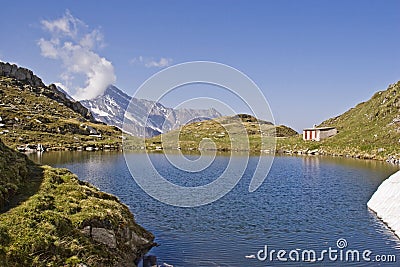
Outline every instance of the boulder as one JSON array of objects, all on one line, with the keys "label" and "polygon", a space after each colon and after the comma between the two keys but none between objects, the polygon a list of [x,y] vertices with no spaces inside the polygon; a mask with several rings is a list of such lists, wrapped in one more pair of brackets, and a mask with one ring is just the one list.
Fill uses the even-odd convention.
[{"label": "boulder", "polygon": [[121,222],[117,225],[106,219],[101,220],[96,218],[83,222],[81,226],[81,232],[90,237],[97,242],[105,245],[114,251],[118,251],[119,257],[119,263],[113,266],[134,266],[133,263],[138,261],[143,255],[149,251],[153,247],[158,245],[153,242],[154,236],[135,223],[133,216],[127,212],[128,220],[124,222]]},{"label": "boulder", "polygon": [[93,227],[91,230],[91,235],[94,240],[98,242],[106,245],[111,248],[116,248],[117,245],[116,240],[115,234],[113,230],[109,230],[104,228],[97,228]]}]

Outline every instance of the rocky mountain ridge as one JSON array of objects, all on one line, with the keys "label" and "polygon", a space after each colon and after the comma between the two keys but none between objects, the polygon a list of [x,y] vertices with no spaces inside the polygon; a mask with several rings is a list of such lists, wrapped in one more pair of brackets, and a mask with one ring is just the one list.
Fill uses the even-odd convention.
[{"label": "rocky mountain ridge", "polygon": [[84,118],[94,122],[95,120],[89,110],[83,106],[80,102],[76,101],[72,101],[62,92],[57,89],[56,85],[52,84],[48,86],[45,85],[39,77],[34,74],[31,70],[24,68],[16,66],[18,65],[8,63],[0,62],[0,76],[12,78],[16,81],[22,85],[28,85],[29,89],[36,93],[42,94],[56,101],[65,105],[65,106],[82,115]]},{"label": "rocky mountain ridge", "polygon": [[108,149],[118,149],[121,144],[121,131],[116,127],[104,125],[103,123],[95,122],[90,112],[78,102],[69,100],[65,94],[58,91],[55,85],[45,86],[39,78],[33,74],[30,70],[6,63],[1,63],[0,84],[0,137],[6,145],[23,150],[31,150],[40,144],[40,149],[66,149],[70,150],[77,149],[87,150]]}]

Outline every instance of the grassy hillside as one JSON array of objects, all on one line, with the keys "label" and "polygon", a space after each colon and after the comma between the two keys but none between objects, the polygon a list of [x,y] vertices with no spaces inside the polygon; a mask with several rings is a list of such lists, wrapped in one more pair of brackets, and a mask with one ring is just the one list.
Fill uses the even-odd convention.
[{"label": "grassy hillside", "polygon": [[0,214],[0,266],[77,266],[80,262],[90,266],[135,266],[134,261],[153,246],[154,236],[135,223],[134,218],[127,207],[120,202],[116,197],[100,191],[89,184],[79,181],[76,176],[66,169],[57,169],[46,166],[39,166],[31,162],[23,155],[6,147],[0,140],[0,176],[1,196],[3,213]]},{"label": "grassy hillside", "polygon": [[154,245],[154,236],[135,223],[134,217],[126,206],[121,203],[116,197],[100,191],[89,184],[79,181],[76,176],[66,169],[57,169],[35,164],[14,149],[30,146],[34,149],[38,143],[49,149],[83,149],[90,147],[94,149],[117,148],[121,146],[121,131],[116,128],[94,122],[91,113],[79,103],[68,99],[53,86],[45,86],[39,77],[35,76],[31,70],[0,62],[0,224],[0,266],[77,266],[82,263],[86,266],[135,266],[135,262]]},{"label": "grassy hillside", "polygon": [[379,159],[383,160],[389,158],[400,158],[400,82],[389,86],[387,90],[378,92],[369,100],[358,105],[339,116],[326,120],[318,126],[333,126],[337,128],[339,132],[336,136],[327,139],[320,142],[308,141],[303,141],[300,136],[278,140],[278,148],[282,150],[291,151],[296,151],[318,149],[319,153],[339,155],[346,155],[354,157]]},{"label": "grassy hillside", "polygon": [[182,150],[197,150],[201,149],[206,150],[228,151],[233,150],[248,150],[258,152],[262,149],[261,143],[267,144],[266,149],[274,150],[274,140],[276,136],[290,136],[298,133],[285,126],[275,126],[268,122],[256,119],[252,116],[244,114],[240,114],[237,116],[232,116],[222,117],[206,121],[190,123],[177,130],[152,138],[146,140],[146,147],[151,150],[155,149],[177,149],[178,147]]},{"label": "grassy hillside", "polygon": [[33,168],[33,164],[29,161],[25,155],[19,153],[15,153],[12,149],[5,146],[0,139],[0,210],[2,210],[9,202],[19,189],[26,181],[31,169]]},{"label": "grassy hillside", "polygon": [[117,128],[98,123],[94,123],[87,119],[81,114],[68,107],[64,104],[53,99],[43,93],[47,89],[44,87],[36,87],[12,78],[0,76],[0,137],[6,145],[13,147],[23,146],[27,144],[36,145],[39,143],[50,149],[75,149],[79,147],[83,148],[90,146],[101,148],[111,146],[116,147],[120,146],[121,140],[121,132]]}]

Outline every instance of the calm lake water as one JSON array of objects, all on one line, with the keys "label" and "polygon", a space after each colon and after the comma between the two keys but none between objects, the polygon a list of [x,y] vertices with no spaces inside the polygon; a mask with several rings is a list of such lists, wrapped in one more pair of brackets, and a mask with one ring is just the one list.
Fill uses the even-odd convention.
[{"label": "calm lake water", "polygon": [[[330,261],[327,254],[322,262],[286,262],[252,259],[244,256],[255,255],[267,245],[269,250],[281,250],[292,251],[315,250],[318,257],[323,249],[337,249],[337,239],[345,238],[348,246],[342,250],[372,250],[371,259],[378,254],[393,254],[400,261],[400,241],[367,208],[366,204],[381,182],[398,169],[381,162],[315,156],[293,157],[280,156],[276,157],[267,178],[258,190],[252,193],[247,192],[251,176],[259,157],[251,157],[244,176],[233,190],[216,202],[196,208],[182,208],[166,205],[147,195],[135,182],[128,171],[123,154],[110,152],[52,152],[39,155],[31,153],[30,158],[40,163],[69,169],[78,175],[80,179],[90,182],[102,190],[116,195],[132,210],[138,223],[154,233],[160,246],[152,249],[149,254],[157,255],[159,265],[165,262],[174,266],[273,266],[277,265],[308,266],[328,265],[333,266],[398,266],[400,263],[358,262]],[[207,169],[198,174],[183,172],[170,165],[162,154],[155,154],[150,156],[157,169],[171,181],[177,184],[192,186],[209,183],[224,170],[229,160],[228,155],[219,155]],[[127,156],[140,165],[146,154],[132,153]],[[186,156],[193,159],[197,156]]]}]

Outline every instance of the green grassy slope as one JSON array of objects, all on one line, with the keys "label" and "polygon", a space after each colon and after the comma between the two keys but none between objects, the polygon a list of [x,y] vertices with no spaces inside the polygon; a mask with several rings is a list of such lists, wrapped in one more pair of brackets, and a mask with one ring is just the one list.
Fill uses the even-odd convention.
[{"label": "green grassy slope", "polygon": [[134,217],[126,206],[119,201],[116,197],[100,191],[89,184],[79,181],[76,176],[66,169],[57,169],[35,164],[24,155],[15,151],[17,147],[41,144],[48,149],[73,149],[89,147],[100,149],[120,148],[122,132],[117,128],[94,122],[90,113],[78,103],[69,100],[53,86],[46,87],[30,70],[11,66],[17,72],[4,72],[4,66],[10,66],[0,62],[5,76],[0,76],[0,252],[0,266],[76,266],[80,263],[90,266],[135,266],[135,261],[152,247],[154,236],[135,223]]},{"label": "green grassy slope", "polygon": [[339,132],[336,136],[327,139],[320,142],[307,141],[303,141],[300,136],[278,140],[278,148],[282,150],[290,150],[295,151],[311,149],[319,149],[319,153],[341,155],[346,155],[354,157],[379,159],[383,160],[391,157],[396,158],[400,158],[400,82],[389,86],[387,90],[378,92],[373,97],[367,101],[359,104],[341,115],[327,120],[318,126],[333,126],[337,128]]},{"label": "green grassy slope", "polygon": [[21,185],[25,183],[29,174],[29,170],[33,167],[33,164],[29,161],[25,155],[19,153],[15,153],[12,149],[5,146],[0,139],[0,210],[4,208],[5,206],[16,193]]},{"label": "green grassy slope", "polygon": [[181,150],[197,150],[201,149],[208,150],[228,151],[233,150],[248,150],[258,152],[262,149],[262,143],[268,144],[266,149],[274,150],[274,140],[276,136],[290,136],[298,133],[293,130],[285,126],[275,126],[268,122],[258,120],[252,116],[245,114],[240,114],[236,116],[227,116],[205,121],[191,123],[181,127],[180,129],[163,134],[146,140],[146,147],[151,150],[161,147],[164,149],[177,149],[179,146]]},{"label": "green grassy slope", "polygon": [[90,266],[135,266],[134,261],[153,246],[154,236],[135,223],[134,218],[127,207],[120,202],[116,197],[100,191],[89,184],[79,181],[76,176],[66,169],[57,169],[46,166],[35,165],[19,153],[7,147],[0,140],[0,184],[2,188],[1,196],[3,212],[0,216],[0,266],[77,266],[80,262]]},{"label": "green grassy slope", "polygon": [[[121,140],[121,131],[115,127],[109,126],[103,124],[90,122],[79,113],[61,103],[56,101],[41,93],[44,89],[32,87],[31,85],[23,83],[13,78],[5,77],[0,77],[0,137],[5,144],[14,148],[26,144],[36,144],[40,143],[48,148],[61,149],[73,149],[79,147],[83,147],[92,146],[101,148],[106,145],[120,146]],[[102,137],[89,136],[94,133]]]}]

